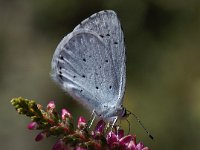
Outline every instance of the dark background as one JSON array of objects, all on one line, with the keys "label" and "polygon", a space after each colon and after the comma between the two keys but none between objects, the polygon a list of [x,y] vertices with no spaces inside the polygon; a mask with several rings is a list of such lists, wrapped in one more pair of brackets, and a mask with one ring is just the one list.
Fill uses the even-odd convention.
[{"label": "dark background", "polygon": [[[111,9],[117,12],[122,24],[126,40],[127,60],[127,83],[124,103],[125,107],[138,115],[146,127],[155,136],[155,140],[151,141],[134,119],[130,116],[131,128],[131,133],[136,134],[138,140],[142,141],[153,150],[178,150],[199,149],[200,131],[200,1],[196,0],[166,0],[101,0],[44,0],[40,1],[34,0],[5,0],[0,2],[0,94],[1,98],[0,111],[0,137],[1,149],[14,150],[12,149],[21,150],[50,149],[55,141],[55,138],[50,138],[38,143],[33,140],[38,131],[29,131],[25,128],[29,122],[29,118],[18,115],[10,103],[11,98],[20,96],[31,99],[35,99],[39,103],[45,106],[50,100],[55,100],[58,109],[64,107],[70,110],[74,117],[74,121],[76,124],[78,116],[82,115],[86,117],[90,114],[86,110],[69,97],[52,82],[49,75],[52,56],[57,45],[63,37],[73,30],[73,28],[83,20],[92,14],[104,9]],[[125,121],[122,124],[126,130],[128,125]]]}]

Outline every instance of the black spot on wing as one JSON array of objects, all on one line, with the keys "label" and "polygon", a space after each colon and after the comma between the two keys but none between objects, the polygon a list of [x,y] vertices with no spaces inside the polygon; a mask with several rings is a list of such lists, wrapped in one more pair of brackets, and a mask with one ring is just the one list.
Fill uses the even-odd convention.
[{"label": "black spot on wing", "polygon": [[60,74],[57,76],[62,80],[63,80],[63,76]]},{"label": "black spot on wing", "polygon": [[61,55],[59,55],[59,58],[62,60],[64,60],[64,57]]},{"label": "black spot on wing", "polygon": [[100,37],[103,38],[105,38],[103,37],[105,36],[100,34]]}]

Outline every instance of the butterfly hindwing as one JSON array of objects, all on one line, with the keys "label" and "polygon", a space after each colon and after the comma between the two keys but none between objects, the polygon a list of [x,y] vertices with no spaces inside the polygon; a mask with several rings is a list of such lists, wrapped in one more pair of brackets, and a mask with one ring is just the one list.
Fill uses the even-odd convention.
[{"label": "butterfly hindwing", "polygon": [[117,99],[118,87],[116,80],[116,75],[113,69],[113,63],[110,57],[110,51],[106,47],[102,40],[99,36],[92,32],[83,30],[78,30],[80,31],[75,31],[71,33],[61,41],[57,48],[52,61],[52,76],[55,81],[66,91],[73,97],[78,100],[82,103],[86,105],[90,110],[92,110],[105,103],[109,102],[109,100]]}]

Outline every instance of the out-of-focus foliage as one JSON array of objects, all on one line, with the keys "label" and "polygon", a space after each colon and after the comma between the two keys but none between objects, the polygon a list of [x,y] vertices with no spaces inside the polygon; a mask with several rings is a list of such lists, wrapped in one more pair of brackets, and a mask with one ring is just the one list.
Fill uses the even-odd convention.
[{"label": "out-of-focus foliage", "polygon": [[[18,115],[12,107],[9,102],[12,97],[22,96],[31,99],[37,99],[38,103],[45,104],[51,100],[55,100],[57,104],[60,102],[60,108],[66,105],[77,116],[84,113],[90,114],[87,111],[69,97],[52,82],[49,76],[51,59],[55,49],[60,40],[76,26],[81,21],[97,11],[104,9],[111,9],[117,12],[124,30],[126,42],[127,54],[127,85],[124,104],[129,110],[135,113],[139,116],[143,123],[151,132],[156,139],[152,142],[132,117],[129,118],[131,125],[131,133],[135,133],[138,135],[137,139],[141,139],[149,148],[158,150],[189,149],[198,149],[200,145],[198,141],[200,137],[200,44],[200,2],[196,0],[169,0],[165,1],[151,0],[131,0],[127,1],[121,0],[86,0],[82,1],[74,0],[62,0],[58,1],[54,0],[33,1],[18,0],[20,1],[8,0],[6,1],[0,1],[0,67],[1,71],[0,78],[0,91],[1,95],[0,116],[1,149],[27,149],[31,150],[40,149],[51,149],[52,144],[55,139],[49,139],[41,143],[35,143],[32,137],[34,133],[31,133],[23,129],[29,121]],[[121,125],[128,129],[126,120]]]}]

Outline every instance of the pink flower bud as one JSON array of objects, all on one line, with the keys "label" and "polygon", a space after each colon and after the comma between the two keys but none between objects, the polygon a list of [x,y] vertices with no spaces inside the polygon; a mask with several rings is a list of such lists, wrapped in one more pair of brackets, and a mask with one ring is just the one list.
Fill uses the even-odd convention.
[{"label": "pink flower bud", "polygon": [[133,138],[132,135],[128,135],[123,137],[119,140],[119,144],[122,145],[126,145],[129,146],[127,145],[131,142],[129,141],[132,141]]},{"label": "pink flower bud", "polygon": [[50,101],[47,106],[47,109],[50,110],[55,109],[55,105],[54,101]]},{"label": "pink flower bud", "polygon": [[72,117],[70,113],[69,114],[69,110],[68,112],[67,110],[63,108],[62,111],[62,120],[66,120],[66,118],[71,118]]},{"label": "pink flower bud", "polygon": [[115,142],[118,142],[117,136],[111,131],[111,133],[110,131],[106,137],[107,142],[110,146],[111,145]]},{"label": "pink flower bud", "polygon": [[81,115],[78,120],[78,128],[81,129],[85,127],[86,126],[86,122],[85,117],[84,119]]},{"label": "pink flower bud", "polygon": [[144,144],[141,142],[140,142],[136,145],[136,149],[139,150],[149,150],[149,148],[148,147],[144,147]]},{"label": "pink flower bud", "polygon": [[46,137],[46,133],[42,132],[41,132],[36,136],[35,141],[38,141],[36,142],[40,141]]},{"label": "pink flower bud", "polygon": [[117,130],[115,134],[116,134],[118,139],[121,139],[124,135],[124,130],[120,130],[122,129],[118,130]]},{"label": "pink flower bud", "polygon": [[52,150],[69,150],[65,147],[65,143],[61,140],[60,140],[56,142],[53,147]]},{"label": "pink flower bud", "polygon": [[29,130],[33,130],[37,129],[38,125],[36,122],[33,122],[29,123],[27,127]]},{"label": "pink flower bud", "polygon": [[133,140],[132,141],[131,140],[127,146],[127,149],[130,150],[135,150],[136,149],[135,146],[136,146]]},{"label": "pink flower bud", "polygon": [[143,150],[141,149],[145,147],[144,146],[143,143],[139,142],[136,147],[138,150]]},{"label": "pink flower bud", "polygon": [[102,133],[105,127],[106,123],[102,120],[100,120],[97,124],[95,128],[95,132],[99,132]]},{"label": "pink flower bud", "polygon": [[151,150],[147,147],[145,147],[141,150]]},{"label": "pink flower bud", "polygon": [[76,150],[87,150],[87,148],[85,148],[77,147]]}]

